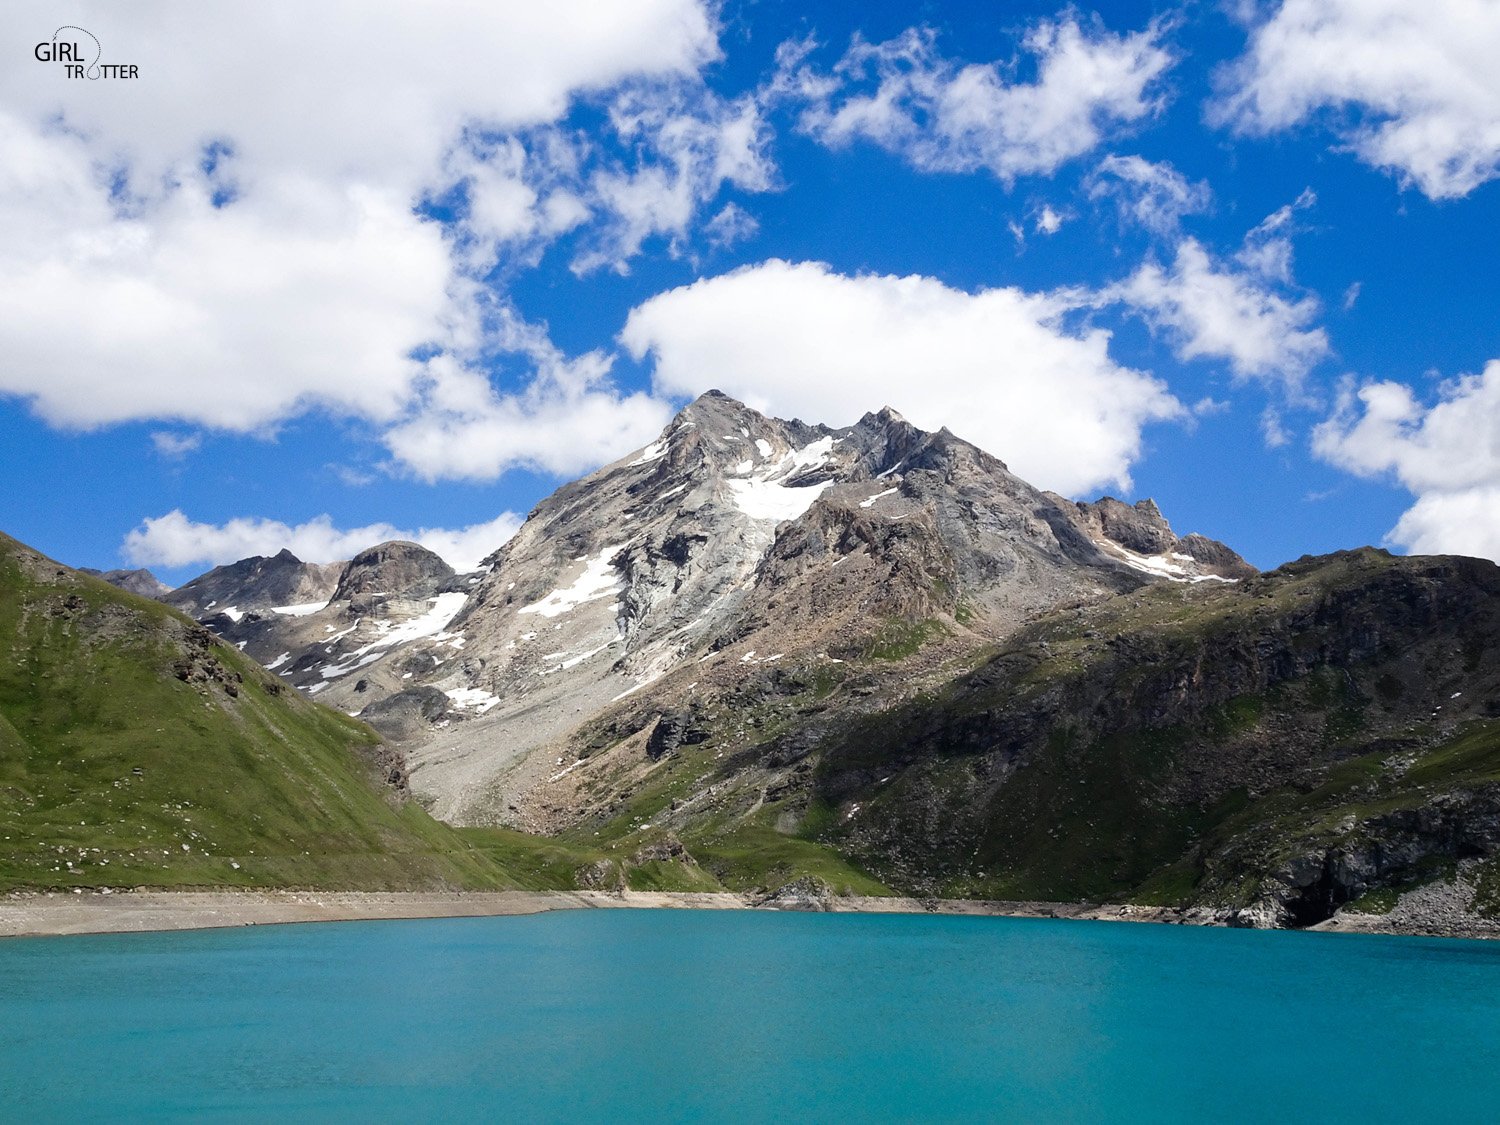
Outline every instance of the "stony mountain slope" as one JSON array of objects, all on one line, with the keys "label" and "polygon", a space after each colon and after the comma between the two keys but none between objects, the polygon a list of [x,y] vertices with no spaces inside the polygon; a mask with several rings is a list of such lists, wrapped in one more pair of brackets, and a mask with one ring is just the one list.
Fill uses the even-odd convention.
[{"label": "stony mountain slope", "polygon": [[99,571],[91,568],[81,568],[80,572],[97,577],[110,584],[142,597],[158,599],[164,598],[172,592],[172,588],[158,579],[150,570],[144,569]]},{"label": "stony mountain slope", "polygon": [[1094,606],[1047,615],[1013,637],[997,655],[930,695],[842,726],[818,744],[817,765],[783,801],[802,808],[799,824],[895,887],[956,896],[1202,905],[1244,925],[1309,925],[1350,904],[1392,904],[1394,892],[1464,871],[1486,909],[1500,908],[1500,569],[1482,559],[1398,558],[1369,549],[1295,563],[1232,587],[1153,587]]},{"label": "stony mountain slope", "polygon": [[[383,545],[348,564],[325,604],[271,606],[233,621],[204,618],[217,631],[320,700],[369,720],[406,745],[414,790],[442,817],[457,823],[549,824],[546,789],[581,728],[626,703],[676,711],[690,694],[712,699],[778,667],[825,674],[869,646],[901,647],[942,632],[954,653],[996,640],[1052,606],[1096,600],[1158,580],[1222,582],[1253,571],[1230,550],[1197,537],[1178,540],[1153,506],[1081,505],[1033,489],[997,460],[945,431],[925,434],[888,409],[841,430],[769,418],[715,391],[692,402],[650,446],[552,494],[476,575],[454,575],[416,545]],[[173,596],[206,601],[247,598],[204,579]]]},{"label": "stony mountain slope", "polygon": [[0,887],[190,885],[384,887],[503,886],[508,878],[486,853],[400,796],[401,765],[369,728],[301,697],[280,680],[170,608],[69,569],[0,534]]},{"label": "stony mountain slope", "polygon": [[268,611],[277,606],[297,608],[326,602],[336,585],[343,564],[323,565],[304,563],[287,549],[272,557],[253,556],[225,566],[219,566],[159,598],[167,604],[203,622],[224,618],[223,624],[233,625],[248,611]]}]

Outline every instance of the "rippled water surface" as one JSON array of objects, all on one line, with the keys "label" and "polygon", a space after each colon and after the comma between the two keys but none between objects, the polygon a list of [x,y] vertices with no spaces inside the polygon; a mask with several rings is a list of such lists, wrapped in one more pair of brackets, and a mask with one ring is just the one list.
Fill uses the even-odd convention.
[{"label": "rippled water surface", "polygon": [[1500,944],[1011,919],[620,910],[561,912],[525,917],[286,926],[186,933],[0,941],[0,1120],[132,1118],[375,1120],[872,1120],[879,1119],[1126,1120],[1494,1120],[1500,1108]]}]

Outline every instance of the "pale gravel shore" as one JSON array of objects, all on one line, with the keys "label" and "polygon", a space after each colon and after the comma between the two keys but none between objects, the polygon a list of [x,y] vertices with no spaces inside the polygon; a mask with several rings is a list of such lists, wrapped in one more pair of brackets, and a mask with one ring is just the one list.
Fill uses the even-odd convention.
[{"label": "pale gravel shore", "polygon": [[[1223,918],[1208,910],[1135,906],[886,897],[756,896],[729,893],[562,891],[446,892],[186,891],[140,890],[109,893],[14,893],[0,897],[0,938],[13,937],[189,930],[294,923],[524,915],[562,909],[756,909],[850,913],[924,913],[1222,926]],[[1398,910],[1392,917],[1347,914],[1314,928],[1321,931],[1475,937],[1500,936],[1500,927],[1450,919],[1448,925],[1426,925]]]},{"label": "pale gravel shore", "polygon": [[559,909],[617,908],[672,909],[759,909],[886,913],[934,913],[1158,921],[1179,920],[1174,912],[1145,908],[893,898],[815,898],[787,897],[760,899],[732,893],[611,892],[326,892],[304,891],[139,891],[107,893],[18,893],[0,897],[0,937],[186,930],[308,922],[520,915]]}]

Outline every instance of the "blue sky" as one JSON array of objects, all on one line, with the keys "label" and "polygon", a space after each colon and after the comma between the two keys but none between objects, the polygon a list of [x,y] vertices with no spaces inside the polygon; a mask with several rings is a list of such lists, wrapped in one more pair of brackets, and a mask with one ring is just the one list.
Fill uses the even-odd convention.
[{"label": "blue sky", "polygon": [[[392,534],[417,535],[464,566],[487,552],[556,484],[640,446],[690,396],[715,385],[781,415],[841,425],[883,405],[977,441],[1036,484],[1080,496],[1155,497],[1176,528],[1223,538],[1257,565],[1362,544],[1500,556],[1500,295],[1494,263],[1500,250],[1500,8],[1474,0],[1155,4],[845,4],[567,0],[538,13],[516,5],[444,20],[435,8],[327,5],[295,40],[284,33],[293,8],[19,4],[0,17],[8,42],[28,59],[0,80],[0,528],[75,566],[148,565],[170,581],[280,545],[322,562]],[[134,82],[77,82],[29,55],[62,22],[89,28],[107,61],[139,64]]]}]

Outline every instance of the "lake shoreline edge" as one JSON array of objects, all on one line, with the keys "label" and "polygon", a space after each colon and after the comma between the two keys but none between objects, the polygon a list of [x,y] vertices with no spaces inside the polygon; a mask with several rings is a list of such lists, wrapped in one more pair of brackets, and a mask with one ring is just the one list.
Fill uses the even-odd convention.
[{"label": "lake shoreline edge", "polygon": [[[567,909],[686,909],[956,915],[1218,926],[1227,926],[1226,914],[1206,908],[854,896],[753,895],[732,893],[565,891],[432,892],[410,891],[197,891],[129,890],[105,892],[14,892],[0,897],[0,938],[158,932],[323,922],[517,916]],[[1404,918],[1346,912],[1308,929],[1319,932],[1500,939],[1500,921],[1468,915],[1433,925]]]}]

